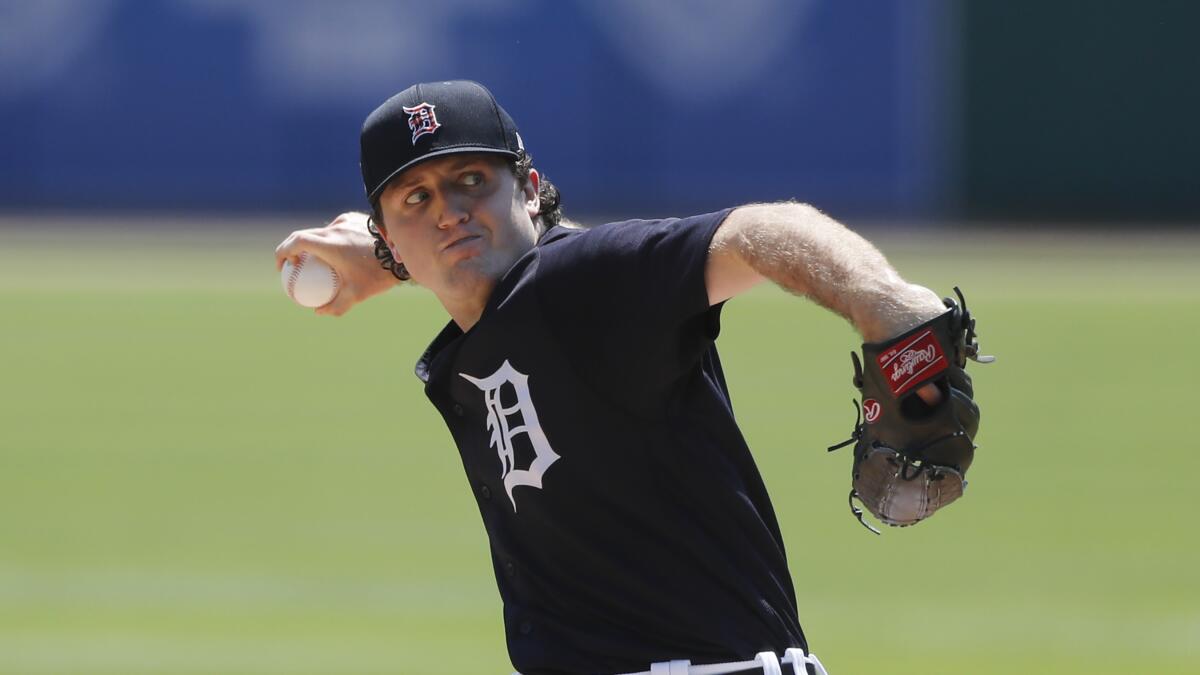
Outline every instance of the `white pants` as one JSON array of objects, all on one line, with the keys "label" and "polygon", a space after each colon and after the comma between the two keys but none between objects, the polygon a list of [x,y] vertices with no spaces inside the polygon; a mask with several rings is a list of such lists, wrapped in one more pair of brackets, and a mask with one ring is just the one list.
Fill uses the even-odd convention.
[{"label": "white pants", "polygon": [[[803,650],[796,648],[785,650],[785,657],[781,660],[774,652],[760,652],[754,660],[704,665],[691,665],[690,660],[675,660],[651,664],[651,670],[637,673],[629,673],[623,675],[722,675],[757,668],[765,675],[808,675],[807,665],[812,665],[816,675],[829,675],[820,661],[814,654],[805,655]],[[515,671],[512,675],[522,675]]]},{"label": "white pants", "polygon": [[797,648],[787,649],[781,661],[774,652],[760,652],[755,659],[749,661],[702,665],[692,665],[688,660],[679,660],[652,664],[651,670],[628,675],[722,675],[757,668],[765,675],[808,675],[807,665],[811,664],[814,668],[816,675],[829,675],[815,655],[805,655],[803,650]]},{"label": "white pants", "polygon": [[[805,655],[802,649],[793,648],[786,650],[784,658],[780,660],[777,655],[771,652],[760,652],[754,660],[749,661],[702,665],[693,665],[687,660],[676,660],[651,664],[651,670],[638,673],[630,673],[624,675],[722,675],[759,667],[764,675],[808,675],[807,665],[813,665],[816,675],[829,675],[818,658],[814,654]],[[515,671],[512,675],[521,675]]]}]

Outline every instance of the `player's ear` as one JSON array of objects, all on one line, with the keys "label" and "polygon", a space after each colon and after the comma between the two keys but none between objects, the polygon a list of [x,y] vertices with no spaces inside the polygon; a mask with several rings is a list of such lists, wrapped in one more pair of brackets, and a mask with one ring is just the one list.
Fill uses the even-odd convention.
[{"label": "player's ear", "polygon": [[529,175],[522,188],[526,209],[531,219],[538,216],[540,209],[539,189],[540,185],[540,176],[536,170],[531,168],[529,172]]},{"label": "player's ear", "polygon": [[399,263],[403,263],[394,244],[388,235],[388,232],[377,210],[370,218],[372,224],[378,232],[380,236],[383,240],[391,253],[393,259]]}]

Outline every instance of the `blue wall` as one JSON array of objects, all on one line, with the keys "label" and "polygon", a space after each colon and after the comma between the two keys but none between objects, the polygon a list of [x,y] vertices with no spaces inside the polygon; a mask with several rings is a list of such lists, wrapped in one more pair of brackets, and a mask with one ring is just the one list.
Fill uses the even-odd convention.
[{"label": "blue wall", "polygon": [[513,115],[537,164],[564,192],[568,213],[612,214],[698,211],[753,200],[798,198],[847,214],[928,214],[948,204],[954,127],[954,51],[947,41],[946,3],[933,0],[875,3],[816,0],[665,1],[437,0],[420,2],[180,0],[172,3],[143,0],[0,1],[0,209],[44,208],[330,210],[363,206],[357,167],[357,134],[363,118],[377,104],[412,82],[464,77],[484,82]]}]

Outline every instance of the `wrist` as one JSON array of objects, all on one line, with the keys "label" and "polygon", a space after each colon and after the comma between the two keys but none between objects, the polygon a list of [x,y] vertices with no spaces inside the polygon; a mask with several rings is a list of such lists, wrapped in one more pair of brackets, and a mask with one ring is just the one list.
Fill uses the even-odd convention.
[{"label": "wrist", "polygon": [[866,342],[880,342],[901,334],[931,320],[944,313],[947,308],[938,295],[929,289],[922,286],[901,281],[890,288],[883,290],[875,302],[865,303],[861,316],[855,316],[855,324]]}]

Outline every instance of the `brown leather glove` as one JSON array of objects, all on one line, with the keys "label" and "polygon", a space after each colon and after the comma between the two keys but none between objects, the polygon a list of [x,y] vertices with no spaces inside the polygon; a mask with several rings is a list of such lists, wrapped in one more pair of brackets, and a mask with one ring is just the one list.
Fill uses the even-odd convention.
[{"label": "brown leather glove", "polygon": [[[980,414],[973,397],[972,381],[965,371],[966,359],[988,364],[995,358],[979,355],[974,325],[961,292],[955,287],[959,302],[946,297],[947,312],[886,342],[864,344],[862,361],[853,351],[854,383],[862,395],[861,413],[850,439],[828,449],[832,451],[854,442],[850,511],[870,530],[880,533],[863,520],[862,511],[853,505],[856,498],[881,522],[897,527],[915,524],[960,497],[966,485],[965,474],[973,459]],[[942,394],[939,404],[930,407],[915,391],[930,383],[935,384]]]}]

